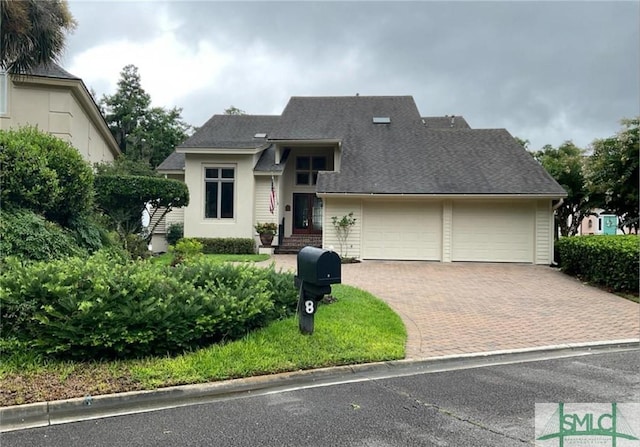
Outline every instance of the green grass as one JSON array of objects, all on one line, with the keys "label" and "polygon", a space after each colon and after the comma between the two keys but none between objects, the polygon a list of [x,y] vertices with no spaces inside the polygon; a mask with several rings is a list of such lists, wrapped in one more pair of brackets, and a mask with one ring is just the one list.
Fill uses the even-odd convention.
[{"label": "green grass", "polygon": [[128,378],[139,389],[151,389],[181,384],[189,384],[289,371],[341,365],[401,359],[405,356],[406,331],[400,318],[385,303],[366,292],[349,286],[338,285],[333,287],[333,296],[338,300],[333,303],[320,305],[315,316],[315,329],[313,335],[303,335],[299,332],[297,316],[276,322],[241,339],[223,344],[217,344],[196,351],[173,357],[106,362],[80,363],[56,361],[46,361],[39,357],[26,354],[10,356],[0,363],[0,389],[6,376],[20,374],[26,382],[32,377],[67,377],[75,370],[103,371],[110,378]]},{"label": "green grass", "polygon": [[[267,260],[270,256],[267,254],[205,254],[209,258],[221,262],[259,262]],[[164,254],[152,257],[150,262],[166,265],[170,265],[172,260],[172,253],[164,253]]]}]

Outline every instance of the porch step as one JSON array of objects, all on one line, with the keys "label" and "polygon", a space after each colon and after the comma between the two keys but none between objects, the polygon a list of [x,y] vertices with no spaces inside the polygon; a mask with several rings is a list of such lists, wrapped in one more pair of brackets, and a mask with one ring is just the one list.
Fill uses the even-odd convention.
[{"label": "porch step", "polygon": [[293,235],[290,237],[285,237],[281,245],[275,247],[275,254],[297,254],[303,247],[307,246],[322,247],[322,235]]}]

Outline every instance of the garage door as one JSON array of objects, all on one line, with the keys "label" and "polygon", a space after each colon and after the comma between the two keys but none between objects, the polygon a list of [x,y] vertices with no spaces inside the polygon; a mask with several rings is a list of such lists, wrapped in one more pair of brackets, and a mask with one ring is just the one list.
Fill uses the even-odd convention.
[{"label": "garage door", "polygon": [[440,203],[398,202],[370,202],[363,205],[363,259],[425,260],[440,260],[441,254],[442,207]]},{"label": "garage door", "polygon": [[500,203],[485,203],[453,202],[452,240],[452,261],[516,262],[533,262],[534,238],[534,204]]}]

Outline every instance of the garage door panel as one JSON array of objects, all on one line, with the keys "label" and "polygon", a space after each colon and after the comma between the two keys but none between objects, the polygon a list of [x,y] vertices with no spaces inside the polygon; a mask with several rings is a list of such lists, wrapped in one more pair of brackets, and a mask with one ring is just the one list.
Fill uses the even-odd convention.
[{"label": "garage door panel", "polygon": [[524,204],[472,203],[465,202],[453,204],[452,243],[452,260],[457,261],[516,262],[533,262],[534,228],[534,205]]},{"label": "garage door panel", "polygon": [[363,258],[368,259],[440,260],[441,247],[442,213],[440,203],[385,203],[368,203],[364,204],[363,243]]}]

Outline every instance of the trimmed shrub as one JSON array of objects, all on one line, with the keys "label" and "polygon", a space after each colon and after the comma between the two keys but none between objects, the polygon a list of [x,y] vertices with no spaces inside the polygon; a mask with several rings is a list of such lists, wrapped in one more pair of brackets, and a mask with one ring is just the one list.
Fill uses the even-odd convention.
[{"label": "trimmed shrub", "polygon": [[640,236],[634,235],[607,236],[603,235],[590,235],[588,236],[565,237],[556,242],[559,255],[561,268],[565,273],[579,277],[588,282],[606,287],[614,291],[623,291],[638,292],[640,277],[639,272]]},{"label": "trimmed shrub", "polygon": [[195,238],[203,244],[203,254],[255,254],[255,241],[250,238]]},{"label": "trimmed shrub", "polygon": [[36,352],[64,358],[92,359],[137,357],[180,353],[209,343],[236,338],[275,319],[291,315],[295,310],[297,295],[291,274],[277,273],[272,269],[216,263],[204,258],[173,268],[148,263],[128,262],[101,251],[87,259],[73,258],[63,261],[22,264],[10,258],[0,276],[0,318],[3,323],[3,331]]},{"label": "trimmed shrub", "polygon": [[177,180],[154,177],[122,175],[100,175],[95,178],[96,201],[98,205],[113,221],[116,227],[127,233],[137,233],[141,231],[141,216],[148,203],[153,208],[163,207],[169,209],[173,207],[182,207],[189,204],[189,194],[186,184]]},{"label": "trimmed shrub", "polygon": [[87,256],[86,251],[77,244],[71,232],[33,212],[25,209],[17,209],[8,211],[3,210],[0,222],[0,256],[5,257],[14,256],[22,260],[29,260],[42,261],[65,258],[71,256]]},{"label": "trimmed shrub", "polygon": [[166,238],[168,245],[175,245],[179,239],[184,238],[184,227],[182,223],[174,223],[169,226],[167,231]]},{"label": "trimmed shrub", "polygon": [[90,166],[69,143],[33,127],[27,127],[16,130],[0,131],[0,195],[4,208],[26,208],[38,213],[43,213],[46,218],[65,226],[75,216],[91,210],[93,202],[93,174]]},{"label": "trimmed shrub", "polygon": [[168,248],[173,255],[173,259],[171,265],[174,266],[183,262],[188,259],[191,259],[201,254],[203,246],[198,240],[190,238],[183,238],[178,241],[175,246]]}]

